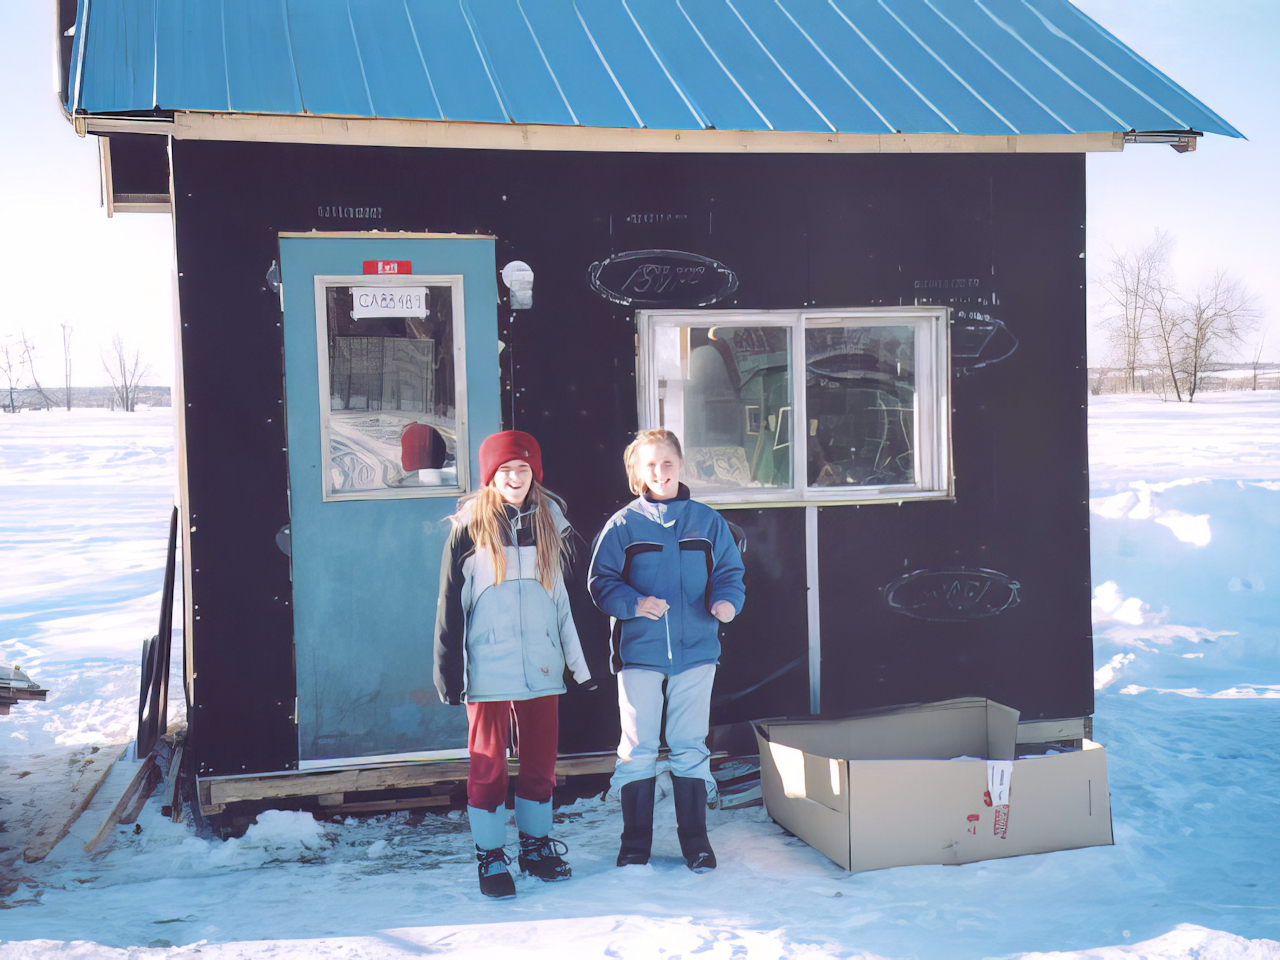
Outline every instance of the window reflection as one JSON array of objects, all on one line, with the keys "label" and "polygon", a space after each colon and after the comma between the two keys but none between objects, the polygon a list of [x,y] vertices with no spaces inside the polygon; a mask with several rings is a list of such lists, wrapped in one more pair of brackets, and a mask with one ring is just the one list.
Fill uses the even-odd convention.
[{"label": "window reflection", "polygon": [[759,487],[789,487],[792,483],[790,464],[791,356],[788,328],[777,326],[700,326],[659,327],[655,332],[654,354],[658,384],[659,422],[683,438],[685,457],[685,481],[695,493]]},{"label": "window reflection", "polygon": [[836,486],[909,484],[915,481],[914,452],[914,409],[915,387],[914,332],[911,326],[824,326],[805,329],[808,481],[811,486],[829,487]]},{"label": "window reflection", "polygon": [[424,287],[425,297],[415,302],[415,316],[375,316],[356,319],[353,294],[364,287],[333,286],[326,288],[329,400],[326,443],[328,448],[326,495],[374,494],[420,487],[457,487],[457,418],[454,362],[453,289],[448,285]]}]

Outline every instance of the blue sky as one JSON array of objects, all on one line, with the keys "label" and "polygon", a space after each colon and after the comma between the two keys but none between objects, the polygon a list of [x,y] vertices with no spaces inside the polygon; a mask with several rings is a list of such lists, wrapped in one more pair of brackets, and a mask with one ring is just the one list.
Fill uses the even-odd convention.
[{"label": "blue sky", "polygon": [[[1280,211],[1280,74],[1280,5],[1271,0],[1141,0],[1075,0],[1077,6],[1243,132],[1247,141],[1207,135],[1194,153],[1180,154],[1163,145],[1133,146],[1118,154],[1093,154],[1088,161],[1088,255],[1091,276],[1102,270],[1110,249],[1143,244],[1158,227],[1176,236],[1175,270],[1182,283],[1190,288],[1219,267],[1241,276],[1258,297],[1268,317],[1264,359],[1280,361],[1280,238],[1275,227]],[[1091,289],[1090,310],[1096,316],[1101,304],[1097,289]]]},{"label": "blue sky", "polygon": [[[1101,270],[1110,249],[1144,244],[1158,227],[1176,237],[1175,270],[1188,288],[1221,266],[1241,276],[1259,297],[1268,315],[1267,359],[1280,360],[1280,290],[1274,280],[1280,255],[1275,221],[1280,210],[1280,103],[1280,57],[1280,5],[1270,0],[1145,0],[1077,0],[1077,5],[1245,133],[1247,142],[1210,135],[1195,153],[1180,155],[1165,146],[1134,146],[1121,153],[1089,156],[1088,254],[1091,275]],[[167,215],[127,214],[108,220],[100,203],[95,138],[78,138],[57,107],[54,91],[53,0],[0,0],[0,101],[7,130],[0,148],[4,265],[10,293],[0,311],[0,337],[25,331],[37,346],[40,378],[54,385],[61,383],[61,322],[73,324],[73,383],[105,383],[98,354],[115,332],[142,349],[156,383],[171,383],[173,367],[172,324],[172,227]],[[1097,317],[1101,300],[1091,288],[1090,316]]]}]

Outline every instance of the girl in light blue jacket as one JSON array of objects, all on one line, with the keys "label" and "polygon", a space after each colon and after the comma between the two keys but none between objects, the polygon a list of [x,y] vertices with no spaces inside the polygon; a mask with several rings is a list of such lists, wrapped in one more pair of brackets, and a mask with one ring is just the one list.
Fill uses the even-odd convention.
[{"label": "girl in light blue jacket", "polygon": [[647,862],[650,856],[657,757],[665,705],[666,733],[681,848],[689,868],[698,871],[715,868],[716,860],[705,831],[708,787],[713,787],[707,744],[711,692],[720,651],[719,626],[734,619],[744,602],[743,561],[726,521],[709,506],[690,499],[688,487],[678,481],[683,463],[679,440],[668,430],[650,430],[639,433],[624,454],[632,491],[639,496],[610,519],[595,542],[589,575],[589,588],[596,605],[613,619],[613,670],[617,674],[622,733],[612,784],[621,796],[624,824],[618,866]]},{"label": "girl in light blue jacket", "polygon": [[552,882],[570,877],[565,844],[549,837],[558,742],[558,699],[565,690],[566,667],[580,684],[590,681],[563,580],[570,530],[558,498],[542,487],[541,451],[534,437],[520,431],[505,431],[486,438],[478,450],[483,486],[461,502],[443,555],[434,644],[435,684],[443,702],[466,705],[468,717],[468,816],[476,848],[481,893],[494,897],[514,896],[515,888],[504,849],[506,835],[507,749],[515,720],[521,750],[515,804],[520,840],[520,871]]}]

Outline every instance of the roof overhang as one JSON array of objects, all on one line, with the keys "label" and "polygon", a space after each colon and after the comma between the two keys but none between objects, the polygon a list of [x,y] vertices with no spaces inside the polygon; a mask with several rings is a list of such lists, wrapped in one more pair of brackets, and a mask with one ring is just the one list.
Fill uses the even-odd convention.
[{"label": "roof overhang", "polygon": [[[932,133],[860,134],[805,132],[707,130],[666,130],[414,120],[178,111],[170,119],[79,115],[73,119],[79,134],[143,133],[165,135],[176,139],[462,149],[659,153],[854,154],[883,153],[1073,153],[1122,151],[1126,142],[1148,135],[1107,131],[1069,134],[988,136]],[[1200,134],[1189,132],[1175,136],[1193,139]]]}]

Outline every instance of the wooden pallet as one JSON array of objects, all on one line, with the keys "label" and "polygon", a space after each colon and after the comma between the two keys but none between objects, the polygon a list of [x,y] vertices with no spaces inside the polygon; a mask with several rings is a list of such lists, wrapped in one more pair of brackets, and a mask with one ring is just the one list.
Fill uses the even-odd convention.
[{"label": "wooden pallet", "polygon": [[0,867],[5,866],[4,857],[16,864],[18,856],[27,863],[42,861],[70,829],[97,793],[108,773],[127,748],[127,743],[107,746],[81,747],[28,757],[0,757],[0,796],[9,802],[3,806],[3,826],[0,830]]}]

